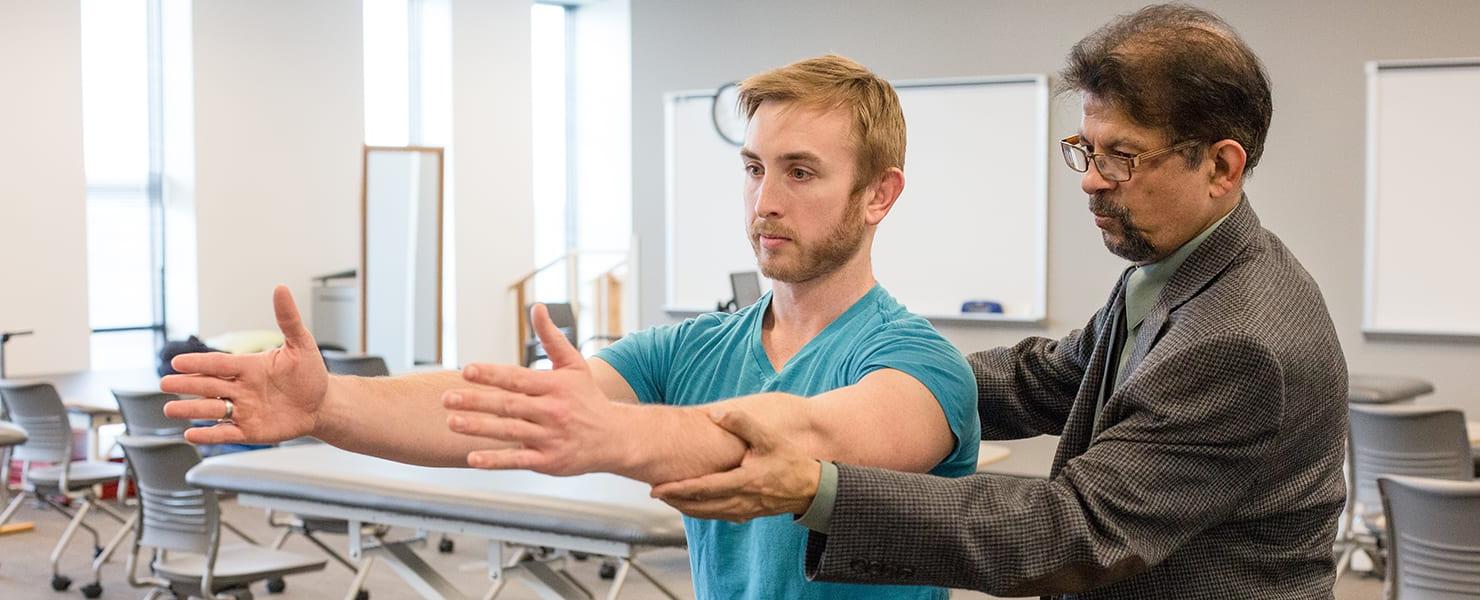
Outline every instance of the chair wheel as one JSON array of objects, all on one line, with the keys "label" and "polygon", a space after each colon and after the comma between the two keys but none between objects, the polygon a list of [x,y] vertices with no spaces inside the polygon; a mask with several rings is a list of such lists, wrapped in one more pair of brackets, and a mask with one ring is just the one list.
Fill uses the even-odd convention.
[{"label": "chair wheel", "polygon": [[98,583],[91,583],[80,588],[80,590],[86,598],[97,598],[101,596],[103,590],[101,585]]},{"label": "chair wheel", "polygon": [[599,577],[604,580],[610,580],[615,578],[617,569],[616,565],[605,561],[599,568]]},{"label": "chair wheel", "polygon": [[72,581],[69,577],[61,575],[54,575],[51,581],[51,586],[54,591],[65,591],[71,586]]},{"label": "chair wheel", "polygon": [[438,552],[445,554],[453,553],[455,547],[454,543],[451,539],[444,537],[438,542]]},{"label": "chair wheel", "polygon": [[357,600],[369,600],[370,596],[370,591],[361,589],[357,592],[355,598]]},{"label": "chair wheel", "polygon": [[266,586],[269,593],[274,594],[282,593],[286,588],[286,583],[283,578],[279,577],[268,578]]}]

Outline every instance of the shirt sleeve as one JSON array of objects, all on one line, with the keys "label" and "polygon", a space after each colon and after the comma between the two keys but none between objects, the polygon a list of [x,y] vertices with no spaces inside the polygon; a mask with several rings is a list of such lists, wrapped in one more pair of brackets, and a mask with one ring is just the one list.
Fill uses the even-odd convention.
[{"label": "shirt sleeve", "polygon": [[678,324],[653,327],[635,332],[625,336],[614,344],[598,351],[596,357],[611,365],[626,381],[633,390],[641,403],[665,403],[673,359],[682,331],[691,321]]},{"label": "shirt sleeve", "polygon": [[838,480],[838,467],[830,461],[820,461],[821,467],[818,489],[811,504],[805,513],[796,519],[797,523],[815,532],[826,534],[829,530],[833,509],[836,499]]},{"label": "shirt sleeve", "polygon": [[894,369],[909,375],[923,384],[932,394],[942,409],[954,438],[955,445],[951,454],[929,473],[937,475],[962,476],[974,473],[981,437],[980,422],[977,410],[977,386],[971,369],[960,352],[923,319],[895,323],[869,339],[866,350],[855,374],[855,382],[871,372],[881,369]]}]

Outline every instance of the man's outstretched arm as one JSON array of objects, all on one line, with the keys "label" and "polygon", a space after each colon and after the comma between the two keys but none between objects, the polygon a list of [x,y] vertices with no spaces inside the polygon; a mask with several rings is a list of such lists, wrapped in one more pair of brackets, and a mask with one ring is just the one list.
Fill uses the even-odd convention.
[{"label": "man's outstretched arm", "polygon": [[[225,397],[235,404],[231,422],[191,429],[185,435],[192,443],[273,443],[309,434],[344,449],[409,463],[436,466],[465,466],[468,453],[502,446],[498,442],[448,431],[444,399],[448,394],[479,387],[456,372],[448,371],[376,378],[329,376],[311,333],[304,326],[287,287],[277,287],[273,299],[277,322],[286,340],[282,347],[263,353],[244,355],[209,353],[180,355],[171,363],[180,374],[162,379],[162,391],[202,397],[168,403],[164,411],[172,418],[203,420],[219,419],[225,415]],[[601,389],[616,389],[606,377]]]},{"label": "man's outstretched arm", "polygon": [[[956,442],[940,404],[926,386],[913,377],[895,369],[876,369],[858,383],[810,398],[780,393],[759,394],[696,407],[618,404],[607,401],[596,381],[617,373],[601,359],[586,362],[553,327],[536,326],[556,368],[552,371],[536,371],[515,367],[479,365],[471,380],[492,388],[464,393],[446,404],[454,413],[448,422],[453,431],[518,444],[507,448],[472,452],[467,463],[480,468],[518,468],[563,475],[591,472],[611,472],[655,484],[731,469],[741,464],[747,445],[711,421],[710,410],[743,410],[818,457],[907,471],[926,472],[950,454]],[[629,389],[604,391],[614,396],[636,398]]]}]

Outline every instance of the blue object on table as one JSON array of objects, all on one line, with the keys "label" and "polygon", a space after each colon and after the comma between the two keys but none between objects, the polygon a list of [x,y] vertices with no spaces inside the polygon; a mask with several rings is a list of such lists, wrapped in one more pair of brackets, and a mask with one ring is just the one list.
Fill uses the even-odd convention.
[{"label": "blue object on table", "polygon": [[1003,307],[1000,302],[984,300],[970,300],[963,302],[961,309],[961,313],[990,313],[999,314],[1003,313]]}]

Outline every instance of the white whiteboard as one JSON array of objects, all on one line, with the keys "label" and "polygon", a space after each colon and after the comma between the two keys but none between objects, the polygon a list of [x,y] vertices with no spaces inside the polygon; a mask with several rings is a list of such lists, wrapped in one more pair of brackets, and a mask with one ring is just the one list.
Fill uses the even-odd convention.
[{"label": "white whiteboard", "polygon": [[[1480,336],[1480,250],[1476,250],[1474,230],[1480,219],[1480,190],[1473,175],[1480,169],[1474,148],[1480,137],[1480,59],[1471,60],[1368,63],[1367,191],[1364,332],[1378,334],[1391,334]],[[1316,146],[1339,152],[1341,147],[1318,141]]]},{"label": "white whiteboard", "polygon": [[[877,230],[873,255],[875,273],[880,283],[913,312],[939,320],[1040,322],[1045,318],[1047,225],[1047,81],[1042,75],[895,82],[907,123],[906,187],[893,209]],[[705,312],[730,295],[728,272],[756,270],[754,255],[746,237],[742,195],[743,171],[737,148],[721,139],[711,123],[712,91],[665,94],[666,146],[667,265],[665,310],[675,313]],[[960,314],[961,303],[968,300],[989,300],[1002,303],[1004,314]]]}]

